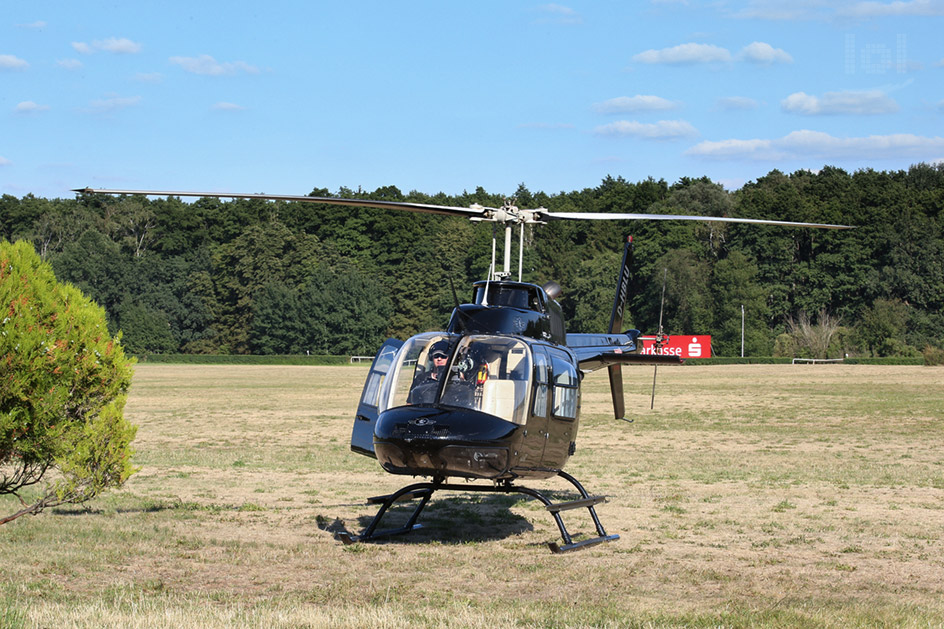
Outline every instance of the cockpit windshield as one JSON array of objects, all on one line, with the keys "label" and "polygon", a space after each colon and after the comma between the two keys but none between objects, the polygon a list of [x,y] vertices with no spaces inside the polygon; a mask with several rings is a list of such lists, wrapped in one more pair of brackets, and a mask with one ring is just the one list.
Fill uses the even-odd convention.
[{"label": "cockpit windshield", "polygon": [[514,338],[490,336],[471,336],[463,338],[457,349],[441,399],[442,404],[478,410],[518,424],[524,424],[529,380],[532,372],[530,354],[527,345]]},{"label": "cockpit windshield", "polygon": [[409,338],[397,353],[395,363],[390,371],[390,387],[382,396],[387,402],[382,409],[411,404],[431,404],[436,401],[448,359],[452,354],[459,336],[440,333],[425,333]]},{"label": "cockpit windshield", "polygon": [[400,349],[391,370],[384,408],[406,405],[438,404],[481,411],[518,424],[525,424],[529,384],[532,372],[531,354],[526,344],[516,338],[484,335],[464,336],[427,333],[412,337]]}]

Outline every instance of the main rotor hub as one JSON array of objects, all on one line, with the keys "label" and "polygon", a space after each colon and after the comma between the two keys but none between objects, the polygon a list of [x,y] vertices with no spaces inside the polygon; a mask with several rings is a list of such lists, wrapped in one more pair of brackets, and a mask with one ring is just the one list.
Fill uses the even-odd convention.
[{"label": "main rotor hub", "polygon": [[477,204],[470,206],[471,208],[483,211],[483,216],[469,219],[475,221],[498,223],[507,226],[511,225],[532,224],[542,224],[545,222],[540,220],[542,212],[546,211],[544,207],[532,209],[521,209],[512,202],[506,202],[499,208],[487,208]]}]

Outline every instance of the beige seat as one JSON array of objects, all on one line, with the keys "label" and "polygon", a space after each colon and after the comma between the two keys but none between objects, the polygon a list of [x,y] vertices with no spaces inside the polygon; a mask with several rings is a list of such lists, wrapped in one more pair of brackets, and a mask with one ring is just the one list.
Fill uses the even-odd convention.
[{"label": "beige seat", "polygon": [[514,382],[507,380],[489,379],[483,384],[482,405],[481,410],[486,413],[501,417],[509,421],[512,421],[515,402],[514,396],[515,392]]}]

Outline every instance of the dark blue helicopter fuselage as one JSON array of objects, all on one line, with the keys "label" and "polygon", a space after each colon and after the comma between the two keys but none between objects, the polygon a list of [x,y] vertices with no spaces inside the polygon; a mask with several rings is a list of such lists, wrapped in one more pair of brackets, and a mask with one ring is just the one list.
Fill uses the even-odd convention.
[{"label": "dark blue helicopter fuselage", "polygon": [[383,411],[374,426],[374,452],[384,471],[396,474],[424,475],[444,477],[490,478],[494,479],[518,475],[510,472],[525,427],[477,410],[437,406],[403,406]]},{"label": "dark blue helicopter fuselage", "polygon": [[[367,380],[352,434],[352,450],[376,458],[386,472],[439,478],[454,477],[493,479],[544,478],[557,474],[575,450],[580,404],[579,384],[586,367],[592,370],[625,358],[634,350],[637,331],[596,335],[566,335],[560,305],[540,286],[519,282],[476,282],[474,303],[456,305],[446,331],[419,334],[403,342],[390,339],[378,353]],[[432,365],[433,348],[440,348],[449,362]]]}]

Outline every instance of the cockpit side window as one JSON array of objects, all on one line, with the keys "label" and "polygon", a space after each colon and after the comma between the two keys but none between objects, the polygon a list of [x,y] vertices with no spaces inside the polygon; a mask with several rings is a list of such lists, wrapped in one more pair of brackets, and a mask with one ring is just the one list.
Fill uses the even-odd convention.
[{"label": "cockpit side window", "polygon": [[369,372],[362,396],[361,403],[376,409],[379,405],[381,385],[389,371],[396,352],[395,348],[389,348],[385,346],[381,350],[376,357]]},{"label": "cockpit side window", "polygon": [[534,415],[541,417],[547,417],[547,407],[550,370],[547,357],[542,348],[534,348],[533,353],[535,368],[535,378],[533,410]]},{"label": "cockpit side window", "polygon": [[565,353],[554,349],[550,350],[553,376],[553,415],[558,418],[567,419],[575,419],[577,415],[578,389],[579,384],[577,372],[573,363]]}]

